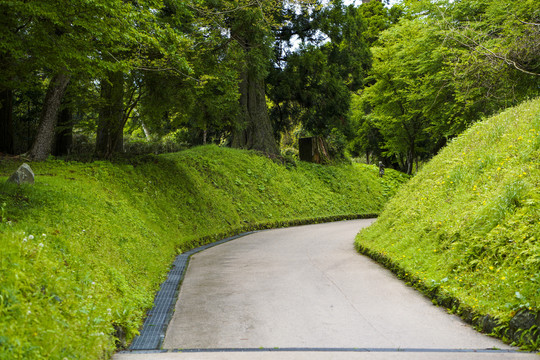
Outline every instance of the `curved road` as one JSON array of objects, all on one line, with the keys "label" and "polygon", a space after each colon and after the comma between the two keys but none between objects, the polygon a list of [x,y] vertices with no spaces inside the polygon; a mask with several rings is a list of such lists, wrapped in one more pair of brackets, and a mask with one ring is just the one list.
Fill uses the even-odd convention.
[{"label": "curved road", "polygon": [[[164,359],[518,359],[540,359],[537,355],[509,352],[511,348],[496,340],[476,332],[458,318],[433,305],[430,301],[369,259],[358,254],[353,247],[354,237],[362,227],[368,226],[374,220],[354,220],[258,232],[206,250],[192,257],[181,289],[174,316],[168,328],[162,349],[171,349],[164,353],[116,354],[115,360]],[[195,349],[198,351],[179,353],[177,349]],[[497,352],[485,349],[502,349]],[[268,348],[275,351],[260,351]]]}]

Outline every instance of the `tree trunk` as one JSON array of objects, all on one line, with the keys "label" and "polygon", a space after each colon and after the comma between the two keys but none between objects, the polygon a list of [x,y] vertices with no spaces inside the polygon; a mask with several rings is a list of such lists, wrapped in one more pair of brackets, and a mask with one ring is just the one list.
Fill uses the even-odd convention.
[{"label": "tree trunk", "polygon": [[51,153],[53,144],[55,137],[55,129],[57,122],[60,105],[66,88],[69,82],[69,75],[64,72],[60,72],[53,77],[49,85],[43,106],[39,124],[38,131],[28,155],[30,159],[38,161],[44,161]]},{"label": "tree trunk", "polygon": [[0,92],[0,152],[10,154],[14,154],[14,141],[13,118],[13,95],[11,89],[7,89]]},{"label": "tree trunk", "polygon": [[299,156],[300,160],[310,162],[321,164],[324,163],[329,163],[331,159],[328,153],[326,141],[325,141],[321,136],[302,138],[299,139]]},{"label": "tree trunk", "polygon": [[408,175],[412,175],[412,173],[414,162],[415,154],[414,143],[411,145],[406,157],[406,162],[407,170],[406,172]]},{"label": "tree trunk", "polygon": [[151,140],[151,135],[148,129],[143,121],[141,121],[141,126],[146,140],[149,141]]},{"label": "tree trunk", "polygon": [[101,97],[104,102],[99,114],[99,118],[96,142],[96,156],[110,159],[115,152],[122,152],[123,146],[124,110],[123,98],[124,96],[124,74],[121,72],[109,72],[108,79],[102,80],[101,85]]},{"label": "tree trunk", "polygon": [[70,152],[73,140],[73,117],[72,110],[66,106],[60,113],[58,121],[54,153],[55,156],[68,155]]},{"label": "tree trunk", "polygon": [[251,149],[271,154],[277,154],[279,153],[276,141],[274,137],[273,130],[269,116],[266,103],[264,79],[255,79],[247,69],[242,75],[242,80],[240,84],[240,101],[241,111],[240,128],[233,133],[232,147]]},{"label": "tree trunk", "polygon": [[240,82],[239,87],[240,97],[239,101],[240,107],[240,116],[237,127],[233,132],[231,143],[232,147],[251,149],[270,154],[278,154],[279,151],[266,105],[265,86],[266,69],[270,62],[271,48],[266,42],[268,36],[263,30],[253,26],[252,21],[257,15],[245,13],[231,18],[231,38],[236,40],[243,50],[245,62],[240,70]]}]

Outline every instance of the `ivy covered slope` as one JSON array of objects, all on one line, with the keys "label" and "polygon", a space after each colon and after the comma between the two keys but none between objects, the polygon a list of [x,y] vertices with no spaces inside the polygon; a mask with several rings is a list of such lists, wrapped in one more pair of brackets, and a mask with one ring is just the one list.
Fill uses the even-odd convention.
[{"label": "ivy covered slope", "polygon": [[374,257],[423,290],[437,302],[453,309],[481,329],[526,347],[538,349],[537,329],[540,324],[538,313],[540,300],[540,99],[524,103],[471,127],[424,167],[421,172],[402,188],[389,203],[375,224],[359,233],[356,243],[359,250]]},{"label": "ivy covered slope", "polygon": [[34,186],[18,186],[6,183],[7,176],[19,166],[20,162],[2,161],[0,167],[0,359],[92,359],[107,358],[115,348],[115,337],[131,339],[140,327],[146,310],[152,305],[153,297],[177,253],[222,236],[251,229],[378,213],[388,198],[406,178],[390,170],[382,181],[375,166],[359,165],[324,166],[302,163],[292,166],[281,165],[250,152],[208,146],[177,153],[140,159],[129,164],[93,163],[68,163],[57,161],[30,164],[37,176]]}]

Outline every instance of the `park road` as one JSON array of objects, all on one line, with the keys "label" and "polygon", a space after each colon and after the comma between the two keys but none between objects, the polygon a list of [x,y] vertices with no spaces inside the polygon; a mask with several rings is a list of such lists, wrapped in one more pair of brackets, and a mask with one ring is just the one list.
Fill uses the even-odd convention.
[{"label": "park road", "polygon": [[[355,236],[361,228],[368,226],[375,220],[354,220],[257,232],[203,251],[192,257],[181,289],[174,316],[168,328],[163,345],[167,352],[121,353],[114,355],[114,360],[239,359],[460,359],[540,359],[537,355],[517,352],[497,340],[478,333],[458,318],[435,306],[425,297],[399,280],[394,275],[371,260],[357,253],[353,245]],[[177,349],[203,350],[181,352]]]}]

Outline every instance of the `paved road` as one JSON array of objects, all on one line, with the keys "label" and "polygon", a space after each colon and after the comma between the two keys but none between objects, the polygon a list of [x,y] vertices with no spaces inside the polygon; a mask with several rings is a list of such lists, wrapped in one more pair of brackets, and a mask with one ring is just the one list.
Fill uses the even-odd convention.
[{"label": "paved road", "polygon": [[[477,333],[459,319],[432,305],[430,301],[369,259],[358,254],[353,247],[354,237],[361,228],[369,225],[373,220],[355,220],[259,232],[206,250],[193,256],[183,283],[174,316],[169,326],[163,346],[167,353],[116,354],[114,360],[231,359],[438,359],[540,359],[537,355],[511,352],[486,352],[485,349],[512,350],[499,341]],[[250,349],[246,352],[235,351],[214,352],[208,349]],[[207,349],[202,352],[178,352],[174,349]],[[261,347],[277,351],[260,351]]]}]

